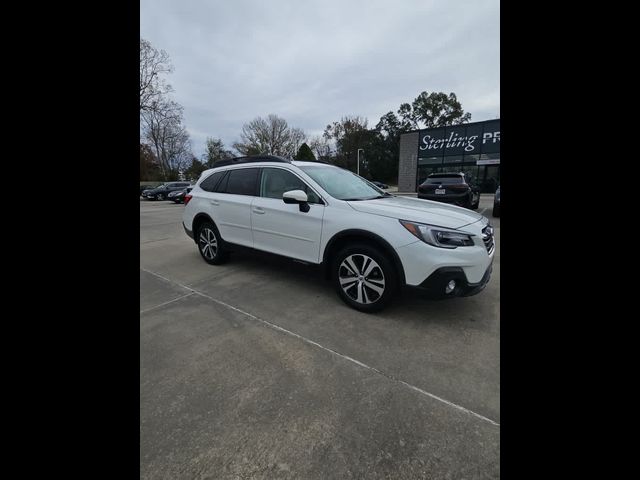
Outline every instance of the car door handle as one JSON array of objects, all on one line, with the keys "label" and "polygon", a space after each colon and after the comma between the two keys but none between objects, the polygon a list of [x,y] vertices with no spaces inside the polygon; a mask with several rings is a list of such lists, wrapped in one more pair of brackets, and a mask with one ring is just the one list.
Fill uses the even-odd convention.
[{"label": "car door handle", "polygon": [[265,212],[262,208],[258,207],[254,207],[253,210],[254,213],[259,214],[264,214]]},{"label": "car door handle", "polygon": [[210,204],[218,206],[216,205],[219,205],[219,201],[211,199],[210,202]]}]

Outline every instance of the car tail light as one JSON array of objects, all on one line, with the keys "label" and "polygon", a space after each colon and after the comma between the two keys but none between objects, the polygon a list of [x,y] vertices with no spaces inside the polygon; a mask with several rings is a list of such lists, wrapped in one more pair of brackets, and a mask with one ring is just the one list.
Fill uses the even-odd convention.
[{"label": "car tail light", "polygon": [[192,198],[192,195],[188,194],[184,196],[184,202],[185,206],[187,205]]}]

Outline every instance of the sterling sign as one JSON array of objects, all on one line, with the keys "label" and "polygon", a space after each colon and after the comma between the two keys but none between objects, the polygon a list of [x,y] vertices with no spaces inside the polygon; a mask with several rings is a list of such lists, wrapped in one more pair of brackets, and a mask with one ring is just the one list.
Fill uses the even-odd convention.
[{"label": "sterling sign", "polygon": [[[473,155],[500,152],[500,120],[489,121],[423,130],[419,131],[419,157],[438,157],[452,155]],[[499,159],[492,159],[492,163],[499,163]],[[491,160],[476,160],[480,162],[488,162]]]}]

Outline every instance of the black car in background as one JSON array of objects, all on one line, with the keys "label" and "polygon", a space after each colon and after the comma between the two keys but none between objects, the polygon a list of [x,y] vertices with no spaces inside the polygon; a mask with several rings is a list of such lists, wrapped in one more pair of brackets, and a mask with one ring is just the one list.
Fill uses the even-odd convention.
[{"label": "black car in background", "polygon": [[140,185],[140,194],[142,197],[142,193],[146,190],[150,190],[158,187],[160,185]]},{"label": "black car in background", "polygon": [[143,191],[141,196],[148,199],[152,200],[166,200],[171,192],[185,189],[186,187],[190,186],[190,182],[170,182],[153,189]]},{"label": "black car in background", "polygon": [[494,197],[494,202],[492,214],[493,217],[500,217],[500,187],[499,184]]},{"label": "black car in background", "polygon": [[378,181],[371,181],[374,185],[381,189],[388,189],[389,187],[388,185]]},{"label": "black car in background", "polygon": [[453,204],[475,210],[478,208],[480,199],[480,190],[470,177],[463,172],[453,172],[451,173],[435,173],[428,175],[427,179],[418,187],[418,198]]},{"label": "black car in background", "polygon": [[174,192],[169,193],[167,199],[175,202],[176,203],[184,203],[184,199],[186,194],[187,194],[193,189],[193,185],[190,185],[190,186],[182,190],[172,191]]}]

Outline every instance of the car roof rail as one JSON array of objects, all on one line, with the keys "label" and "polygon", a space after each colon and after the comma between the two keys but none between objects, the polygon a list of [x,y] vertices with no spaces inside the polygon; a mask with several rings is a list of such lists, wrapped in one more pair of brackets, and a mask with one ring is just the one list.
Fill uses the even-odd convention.
[{"label": "car roof rail", "polygon": [[291,160],[283,157],[271,155],[255,155],[251,156],[246,156],[238,157],[216,161],[213,165],[213,168],[230,165],[243,164],[247,163],[266,162],[291,163]]},{"label": "car roof rail", "polygon": [[317,159],[311,160],[304,159],[306,160],[298,160],[296,161],[300,161],[312,163],[319,163],[333,165],[329,162],[324,160]]}]

